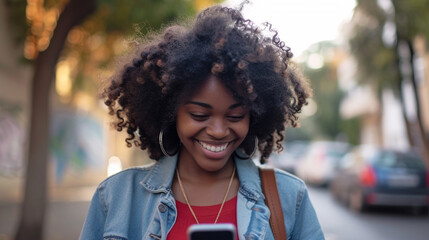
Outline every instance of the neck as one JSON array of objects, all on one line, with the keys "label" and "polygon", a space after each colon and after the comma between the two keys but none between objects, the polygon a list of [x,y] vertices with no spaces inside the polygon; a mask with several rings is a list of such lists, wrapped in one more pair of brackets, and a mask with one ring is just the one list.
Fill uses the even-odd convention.
[{"label": "neck", "polygon": [[[177,170],[179,171],[182,183],[187,194],[190,204],[196,206],[207,206],[219,204],[221,203],[226,190],[231,178],[234,167],[234,162],[230,159],[221,170],[213,172],[205,171],[200,168],[196,168],[187,162],[180,159],[177,166]],[[185,203],[186,201],[182,193],[176,176],[175,175],[172,186],[173,193],[178,201]],[[226,199],[227,201],[237,195],[239,185],[238,175],[235,174],[232,181],[231,188]]]},{"label": "neck", "polygon": [[193,182],[202,184],[216,182],[229,179],[233,170],[234,166],[233,162],[229,161],[222,169],[217,171],[211,172],[202,170],[201,168],[193,168],[189,167],[185,164],[180,164],[180,162],[179,162],[177,167],[180,173],[183,180],[187,182]]}]

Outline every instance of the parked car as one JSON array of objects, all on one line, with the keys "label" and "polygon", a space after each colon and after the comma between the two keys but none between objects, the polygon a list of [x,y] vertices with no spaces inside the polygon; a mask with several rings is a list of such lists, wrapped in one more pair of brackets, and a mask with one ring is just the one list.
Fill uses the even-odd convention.
[{"label": "parked car", "polygon": [[271,154],[269,159],[268,164],[272,166],[286,171],[290,173],[295,174],[295,170],[297,165],[304,155],[306,153],[309,143],[305,141],[292,141],[290,142],[285,142],[283,145],[283,151],[279,154],[275,153]]},{"label": "parked car", "polygon": [[332,193],[336,198],[345,203],[351,208],[357,211],[363,211],[367,209],[371,206],[405,206],[412,207],[420,212],[428,212],[429,202],[429,175],[428,171],[425,167],[422,159],[417,153],[409,151],[403,152],[383,149],[367,146],[360,146],[353,150],[342,159],[339,170],[333,179],[330,188]]},{"label": "parked car", "polygon": [[312,142],[302,160],[298,165],[296,170],[297,175],[305,181],[310,184],[320,186],[328,186],[330,183],[339,162],[342,157],[349,151],[350,147],[349,143],[340,142],[324,141]]}]

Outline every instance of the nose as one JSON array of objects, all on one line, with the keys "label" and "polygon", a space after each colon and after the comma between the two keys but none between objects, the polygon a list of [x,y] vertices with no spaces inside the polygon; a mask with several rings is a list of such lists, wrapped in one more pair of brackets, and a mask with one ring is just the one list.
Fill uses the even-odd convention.
[{"label": "nose", "polygon": [[222,119],[212,119],[209,123],[208,127],[206,129],[207,134],[216,139],[221,139],[229,135],[230,134],[230,130],[229,127],[226,122]]}]

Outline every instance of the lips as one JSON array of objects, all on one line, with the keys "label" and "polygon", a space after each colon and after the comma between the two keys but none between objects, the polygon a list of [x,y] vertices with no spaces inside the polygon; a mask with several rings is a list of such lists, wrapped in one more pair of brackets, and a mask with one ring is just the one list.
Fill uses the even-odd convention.
[{"label": "lips", "polygon": [[229,144],[229,141],[228,143],[224,143],[220,145],[213,145],[202,141],[198,141],[199,144],[205,149],[212,152],[221,152],[225,150]]}]

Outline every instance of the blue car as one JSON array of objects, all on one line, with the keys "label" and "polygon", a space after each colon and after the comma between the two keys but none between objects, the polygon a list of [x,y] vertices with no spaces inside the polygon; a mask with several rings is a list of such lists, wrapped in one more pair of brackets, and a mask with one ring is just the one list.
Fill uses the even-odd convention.
[{"label": "blue car", "polygon": [[409,151],[404,152],[389,150],[366,146],[361,146],[354,149],[343,158],[332,181],[330,186],[331,192],[336,198],[345,203],[352,209],[358,211],[363,211],[372,206],[387,206],[412,207],[419,212],[427,214],[429,206],[429,174],[424,164],[421,156],[414,152]]}]

